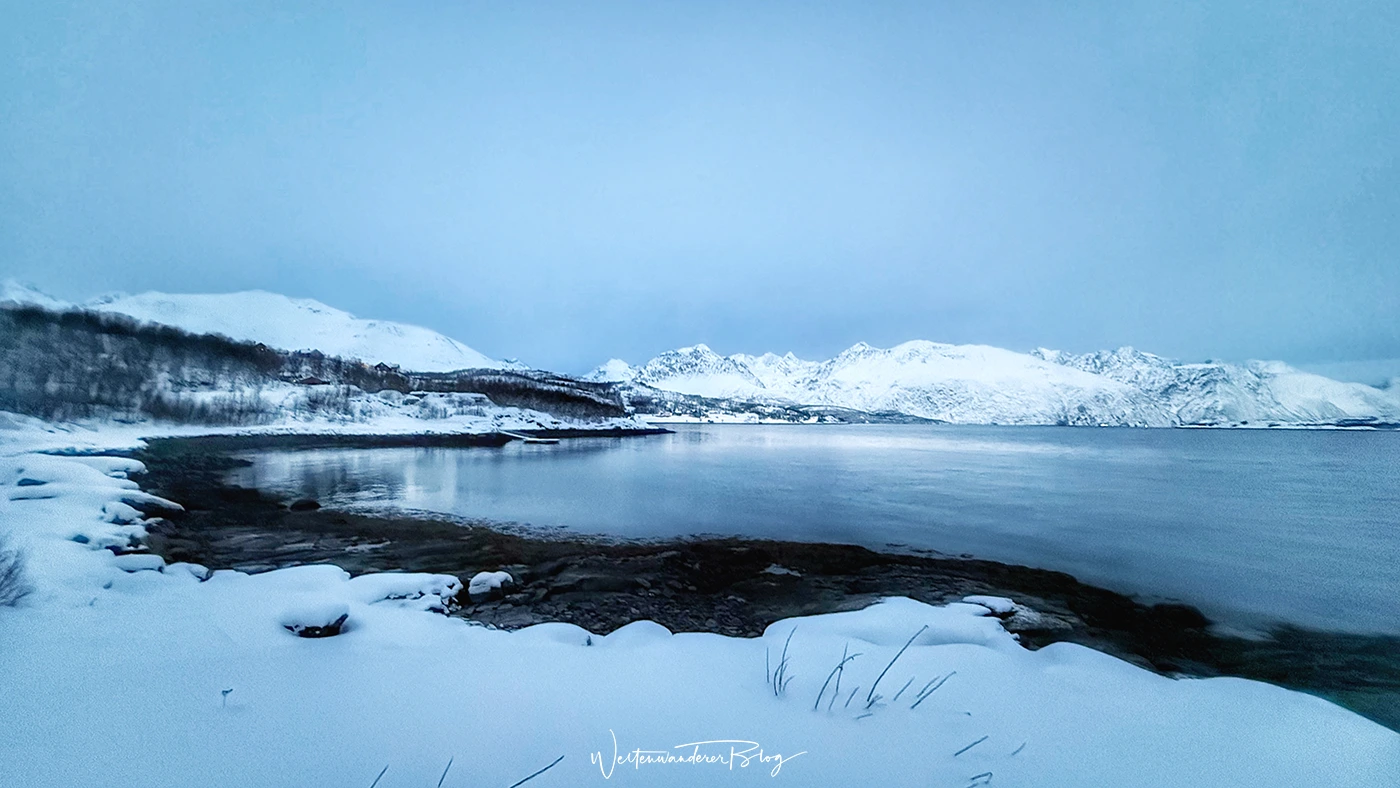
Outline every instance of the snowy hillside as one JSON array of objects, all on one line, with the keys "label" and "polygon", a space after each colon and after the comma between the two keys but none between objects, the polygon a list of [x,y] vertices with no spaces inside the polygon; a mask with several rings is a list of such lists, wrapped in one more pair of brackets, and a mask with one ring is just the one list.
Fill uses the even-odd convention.
[{"label": "snowy hillside", "polygon": [[1043,349],[1025,354],[988,346],[911,341],[886,350],[860,343],[821,363],[772,354],[719,356],[704,344],[667,352],[636,368],[615,359],[592,373],[593,378],[682,394],[736,401],[838,407],[870,412],[893,412],[956,423],[1164,426],[1187,424],[1333,424],[1359,421],[1400,422],[1400,396],[1395,391],[1336,381],[1273,362],[1183,364],[1127,348],[1079,356]]},{"label": "snowy hillside", "polygon": [[474,368],[513,368],[519,365],[492,359],[464,344],[425,328],[395,322],[363,319],[310,299],[297,299],[262,291],[216,294],[171,294],[152,292],[136,295],[114,294],[81,304],[67,304],[9,280],[0,287],[0,301],[30,303],[52,309],[80,308],[126,315],[141,321],[174,326],[196,334],[219,334],[238,340],[259,342],[280,350],[315,350],[329,356],[361,360],[371,364],[382,362],[419,372],[443,372]]},{"label": "snowy hillside", "polygon": [[1179,363],[1127,347],[1076,356],[1056,351],[1038,350],[1032,354],[1060,364],[1129,384],[1143,396],[1159,403],[1180,423],[1333,423],[1354,420],[1400,421],[1400,394],[1357,383],[1341,382],[1293,368],[1281,362],[1250,361],[1240,365],[1220,362]]}]

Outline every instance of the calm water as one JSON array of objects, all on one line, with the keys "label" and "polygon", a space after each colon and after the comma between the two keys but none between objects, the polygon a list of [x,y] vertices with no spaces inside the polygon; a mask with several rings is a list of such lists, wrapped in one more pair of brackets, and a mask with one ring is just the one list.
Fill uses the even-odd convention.
[{"label": "calm water", "polygon": [[551,446],[512,444],[502,449],[401,449],[277,451],[248,455],[255,464],[234,474],[234,482],[344,506],[388,506],[628,537],[659,537],[705,533],[864,544],[877,549],[938,550],[1067,571],[1086,581],[1146,597],[1184,599],[1229,622],[1250,627],[1276,619],[1327,629],[1400,633],[1400,432],[1239,431],[919,426],[720,426],[680,427],[674,436],[574,440]]}]

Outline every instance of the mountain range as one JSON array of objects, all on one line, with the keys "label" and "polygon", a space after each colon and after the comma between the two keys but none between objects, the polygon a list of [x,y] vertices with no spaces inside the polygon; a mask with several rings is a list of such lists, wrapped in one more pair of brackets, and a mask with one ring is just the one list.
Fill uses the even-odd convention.
[{"label": "mountain range", "polygon": [[[721,355],[702,344],[665,352],[637,367],[615,358],[582,377],[585,382],[609,384],[639,414],[659,418],[804,421],[926,420],[967,424],[1034,424],[1147,426],[1391,425],[1400,423],[1400,387],[1381,388],[1337,381],[1277,362],[1183,363],[1127,347],[1079,355],[1042,348],[1026,353],[982,345],[954,345],[918,340],[883,349],[860,342],[827,361],[806,361],[791,354]],[[331,357],[392,365],[411,372],[436,373],[473,369],[526,370],[519,362],[495,360],[460,342],[425,328],[388,321],[362,319],[316,301],[257,291],[213,295],[119,294],[74,305],[10,281],[0,284],[0,301],[38,306],[53,311],[75,310],[124,315],[141,322],[172,326],[194,334],[215,334],[284,351],[317,351]]]},{"label": "mountain range", "polygon": [[1129,348],[1078,355],[1041,348],[1026,354],[983,345],[953,345],[917,340],[883,350],[861,342],[827,361],[807,361],[792,355],[719,355],[703,344],[666,352],[635,368],[615,358],[585,376],[588,380],[613,382],[636,393],[652,390],[713,400],[712,408],[723,412],[730,403],[756,403],[845,408],[870,413],[887,412],[951,423],[1146,426],[1220,425],[1339,425],[1400,422],[1400,391],[1332,380],[1275,362],[1182,363]]}]

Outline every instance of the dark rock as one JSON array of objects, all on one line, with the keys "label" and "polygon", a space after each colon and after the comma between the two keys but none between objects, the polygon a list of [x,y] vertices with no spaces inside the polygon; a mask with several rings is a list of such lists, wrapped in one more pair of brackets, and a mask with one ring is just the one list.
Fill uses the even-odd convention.
[{"label": "dark rock", "polygon": [[320,626],[306,626],[295,624],[284,624],[285,628],[297,635],[306,638],[320,638],[334,636],[340,634],[345,623],[348,618],[348,614],[344,614],[328,624]]},{"label": "dark rock", "polygon": [[294,512],[314,511],[321,508],[319,502],[313,499],[300,499],[290,504],[289,509]]},{"label": "dark rock", "polygon": [[590,572],[586,570],[575,570],[571,569],[560,574],[552,580],[550,588],[552,593],[579,592],[616,592],[629,591],[634,585],[634,578],[603,572]]},{"label": "dark rock", "polygon": [[533,567],[530,573],[532,577],[544,578],[553,576],[560,573],[572,563],[571,559],[564,558],[550,561],[539,564]]},{"label": "dark rock", "polygon": [[1177,603],[1162,603],[1151,606],[1148,611],[1149,618],[1154,622],[1154,626],[1170,629],[1204,629],[1210,625],[1210,621],[1196,608],[1189,605]]}]

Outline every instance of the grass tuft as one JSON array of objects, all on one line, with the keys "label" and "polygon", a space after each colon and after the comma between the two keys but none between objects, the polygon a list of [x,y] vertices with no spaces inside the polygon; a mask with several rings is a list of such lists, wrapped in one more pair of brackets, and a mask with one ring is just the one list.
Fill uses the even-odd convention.
[{"label": "grass tuft", "polygon": [[[795,626],[789,633],[783,648],[779,663],[771,672],[769,683],[775,697],[781,698],[785,695],[786,689],[792,678],[786,674],[790,663],[788,655],[789,646],[796,629]],[[766,668],[769,660],[767,649],[765,647],[765,660]]]},{"label": "grass tuft", "polygon": [[865,708],[868,710],[881,700],[881,696],[875,693],[880,682],[901,656],[924,631],[928,629],[928,625],[924,625],[916,632],[896,654],[880,674],[872,685],[867,695]]},{"label": "grass tuft", "polygon": [[27,568],[26,554],[21,550],[10,546],[7,538],[0,535],[0,607],[13,607],[18,605],[20,601],[31,594],[33,590],[26,578]]},{"label": "grass tuft", "polygon": [[814,702],[814,711],[818,710],[821,699],[834,678],[836,682],[828,710],[840,692],[840,679],[846,665],[862,654],[848,654],[849,643],[843,649],[843,655],[841,660],[828,676]]}]

